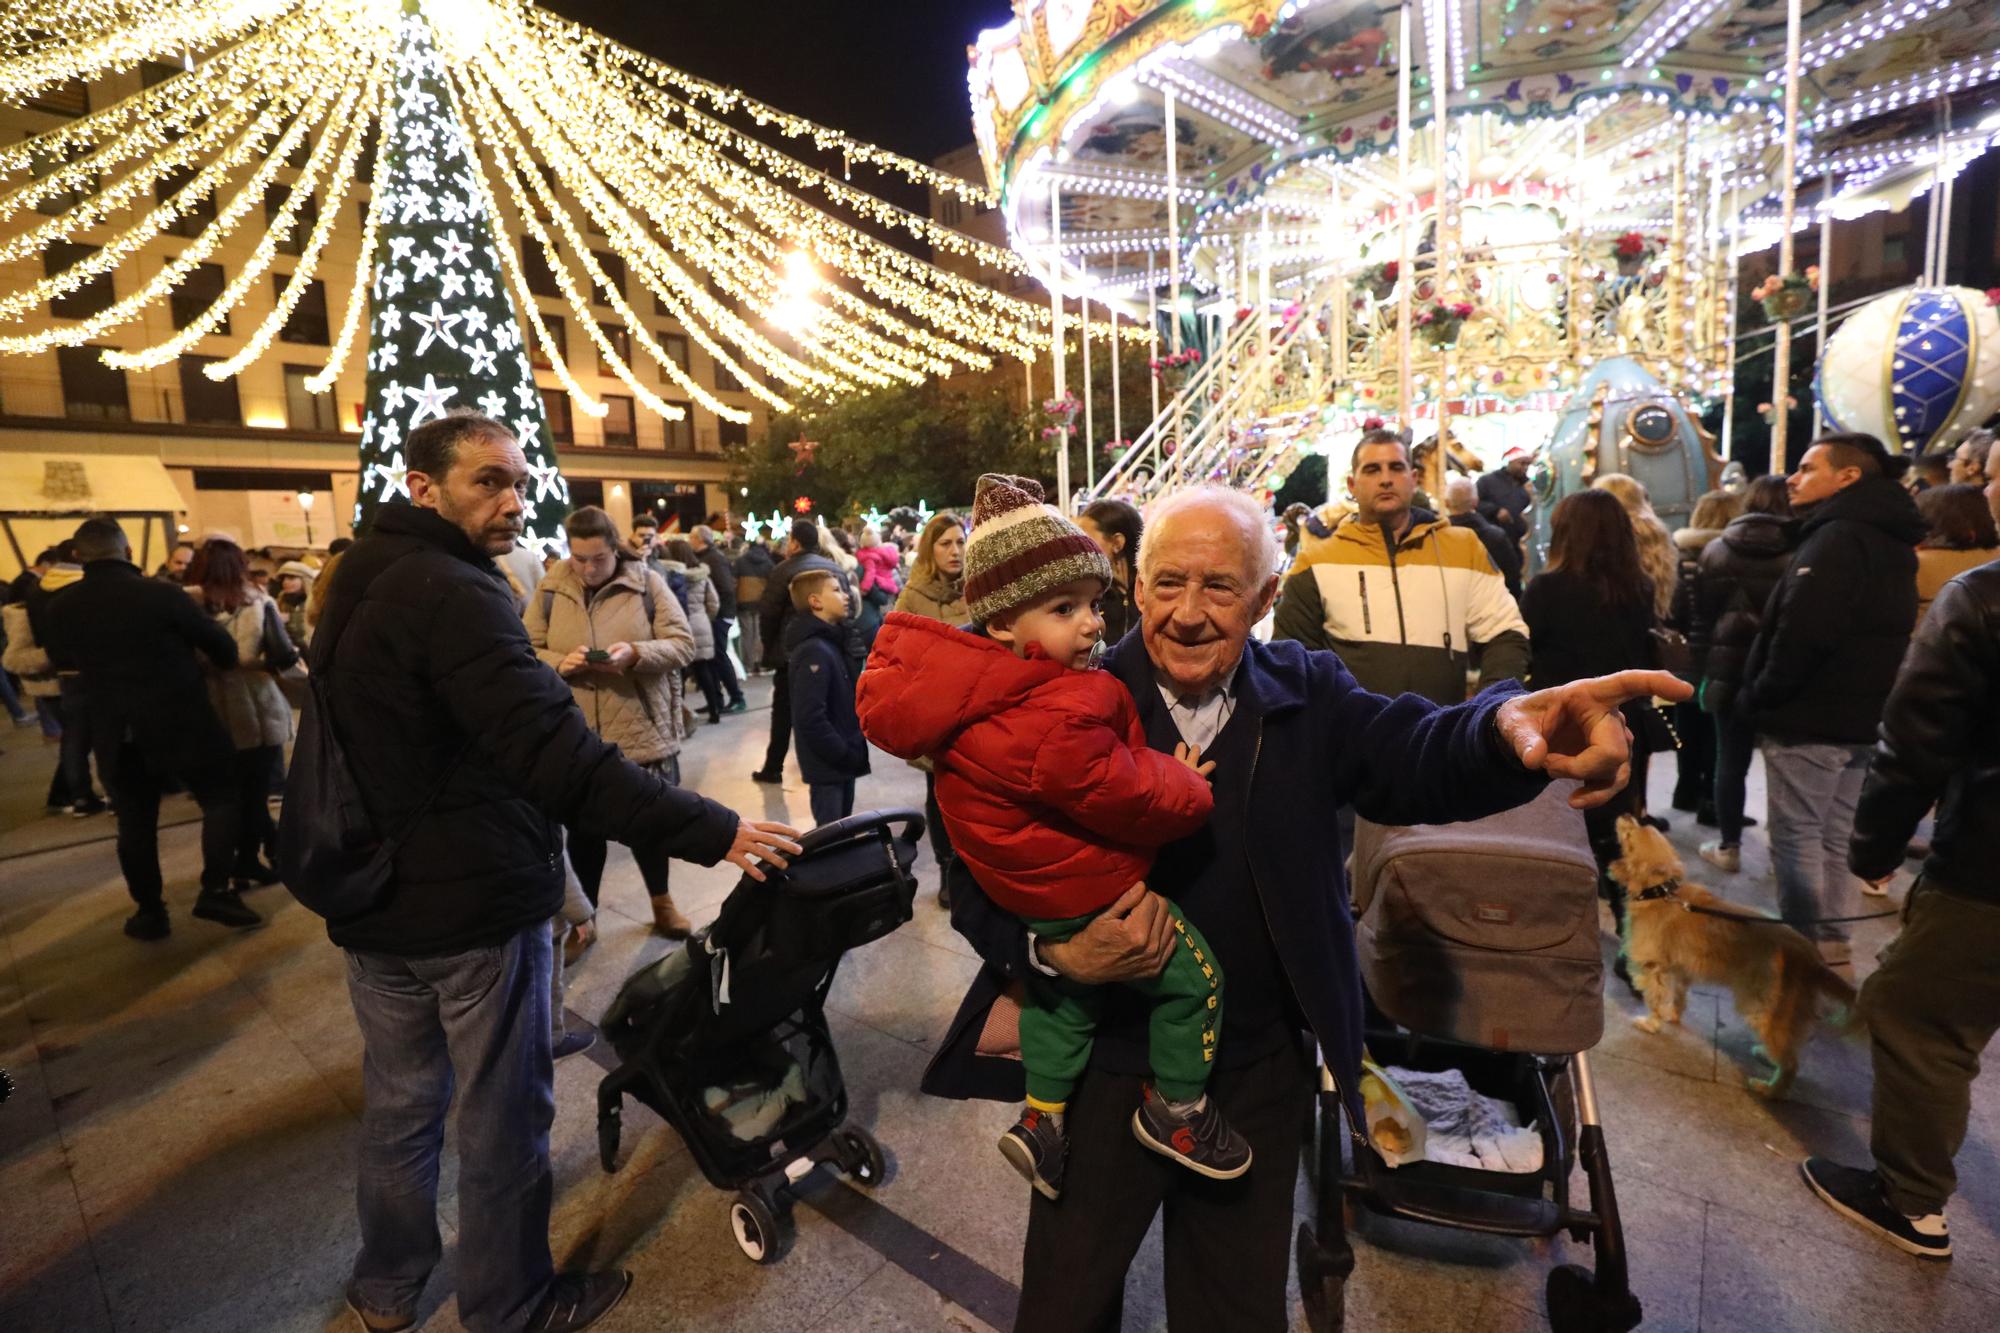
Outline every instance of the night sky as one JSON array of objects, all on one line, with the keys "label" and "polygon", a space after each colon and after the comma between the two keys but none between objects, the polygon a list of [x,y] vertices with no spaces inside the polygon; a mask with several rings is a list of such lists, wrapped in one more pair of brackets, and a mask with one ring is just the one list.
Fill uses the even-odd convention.
[{"label": "night sky", "polygon": [[619,3],[614,0],[545,0],[546,7],[699,77],[738,88],[767,103],[925,162],[972,140],[966,84],[966,47],[981,29],[1004,23],[1012,14],[1006,0],[653,0],[647,3]]}]

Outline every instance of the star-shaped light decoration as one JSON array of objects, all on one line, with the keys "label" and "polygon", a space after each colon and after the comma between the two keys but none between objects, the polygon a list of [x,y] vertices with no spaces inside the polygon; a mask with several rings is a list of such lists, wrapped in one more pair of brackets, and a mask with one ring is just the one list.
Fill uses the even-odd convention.
[{"label": "star-shaped light decoration", "polygon": [[440,262],[436,255],[426,251],[416,255],[410,266],[413,278],[419,282],[435,276]]},{"label": "star-shaped light decoration", "polygon": [[440,276],[440,296],[445,299],[463,296],[466,285],[466,275],[456,271],[445,271]]},{"label": "star-shaped light decoration", "polygon": [[514,423],[517,440],[524,452],[540,448],[539,433],[539,423],[529,417],[519,417]]},{"label": "star-shaped light decoration", "polygon": [[496,373],[496,353],[481,340],[472,342],[465,347],[469,360],[469,373],[476,375],[490,375]]},{"label": "star-shaped light decoration", "polygon": [[399,382],[392,381],[383,387],[381,397],[385,410],[392,413],[400,410],[405,390]]},{"label": "star-shaped light decoration", "polygon": [[533,407],[539,396],[536,386],[531,382],[516,382],[514,390],[522,408],[528,409]]},{"label": "star-shaped light decoration", "polygon": [[425,330],[415,350],[415,355],[422,356],[435,339],[457,349],[458,344],[450,331],[451,326],[459,322],[464,316],[460,313],[446,313],[439,302],[433,302],[429,312],[416,311],[410,316],[413,322]]},{"label": "star-shaped light decoration", "polygon": [[410,498],[407,483],[408,470],[402,454],[398,448],[387,463],[378,462],[369,465],[369,475],[365,485],[370,488],[380,487],[379,498],[386,502],[398,494],[405,499]]},{"label": "star-shaped light decoration", "polygon": [[476,400],[483,414],[491,418],[499,419],[507,408],[506,400],[502,395],[490,389]]},{"label": "star-shaped light decoration", "polygon": [[473,246],[461,239],[455,229],[447,232],[438,242],[437,246],[439,261],[443,266],[468,265]]},{"label": "star-shaped light decoration", "polygon": [[534,499],[539,502],[555,495],[560,498],[561,479],[558,467],[553,464],[542,464],[530,463],[528,470],[530,476],[534,483]]},{"label": "star-shaped light decoration", "polygon": [[458,393],[456,385],[439,386],[435,384],[433,375],[426,373],[423,388],[406,390],[413,407],[410,423],[413,427],[429,419],[446,416],[446,400]]},{"label": "star-shaped light decoration", "polygon": [[789,443],[788,447],[794,455],[796,466],[796,473],[801,474],[814,460],[820,442],[805,439],[802,435],[800,439]]},{"label": "star-shaped light decoration", "polygon": [[389,242],[392,258],[396,263],[400,264],[408,261],[416,239],[412,236],[406,234],[392,237]]}]

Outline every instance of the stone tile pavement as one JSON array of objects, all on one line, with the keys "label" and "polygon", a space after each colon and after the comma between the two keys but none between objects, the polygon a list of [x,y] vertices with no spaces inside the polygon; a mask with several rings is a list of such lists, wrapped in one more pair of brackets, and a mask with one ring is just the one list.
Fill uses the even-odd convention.
[{"label": "stone tile pavement", "polygon": [[[127,908],[104,820],[41,820],[31,801],[7,799],[0,854],[0,1061],[22,1085],[0,1118],[0,1330],[269,1331],[347,1327],[339,1289],[356,1240],[352,1196],[361,1054],[337,955],[316,920],[274,888],[251,896],[271,925],[241,936],[192,920],[195,830],[182,824],[162,833],[177,930],[165,944],[139,947],[117,933]],[[1011,1326],[1027,1192],[991,1147],[1010,1108],[923,1098],[915,1084],[977,963],[927,894],[913,923],[849,960],[829,1002],[856,1118],[883,1139],[893,1165],[876,1192],[817,1175],[802,1186],[793,1247],[776,1266],[751,1266],[729,1238],[726,1197],[706,1184],[676,1136],[644,1110],[629,1106],[622,1169],[607,1177],[596,1163],[593,1056],[558,1066],[553,1237],[559,1261],[628,1265],[638,1283],[605,1329],[979,1330]],[[1767,1103],[1742,1087],[1750,1040],[1726,995],[1698,993],[1683,1028],[1650,1038],[1629,1026],[1638,1004],[1614,992],[1595,1068],[1647,1329],[1991,1331],[2000,1321],[2000,1090],[1980,1084],[1952,1217],[1956,1262],[1928,1267],[1876,1245],[1808,1198],[1795,1163],[1811,1152],[1866,1156],[1869,1072],[1865,1048],[1831,1036],[1815,1041],[1789,1099]],[[1543,1327],[1542,1282],[1554,1263],[1590,1258],[1568,1242],[1507,1242],[1376,1220],[1366,1228],[1348,1301],[1352,1329],[1497,1331]],[[768,716],[761,708],[696,735],[683,762],[687,782],[746,811],[807,820],[805,788],[752,785]],[[569,1007],[594,1017],[632,970],[667,947],[647,931],[644,894],[628,855],[615,849],[604,894],[603,939],[575,974]],[[456,1162],[448,1156],[442,1194],[448,1252],[422,1307],[425,1333],[459,1328],[452,1298]],[[1127,1327],[1163,1328],[1157,1227],[1128,1278]],[[0,759],[0,792],[37,792],[53,757],[19,732]],[[921,804],[920,776],[879,753],[862,805]],[[676,865],[675,891],[698,922],[712,916],[732,877]],[[1744,875],[1702,877],[1747,904],[1771,904],[1763,841],[1751,832]],[[1887,923],[1865,925],[1857,952],[1867,969]],[[1682,814],[1672,836],[1690,858],[1698,833]],[[1663,807],[1672,766],[1659,764],[1654,792]]]}]

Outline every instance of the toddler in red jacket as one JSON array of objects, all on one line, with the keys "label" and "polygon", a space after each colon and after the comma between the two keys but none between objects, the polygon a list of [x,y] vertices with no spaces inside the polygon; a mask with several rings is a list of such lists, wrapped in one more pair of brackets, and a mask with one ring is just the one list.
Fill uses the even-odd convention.
[{"label": "toddler in red jacket", "polygon": [[[1113,574],[1101,549],[1051,505],[1034,481],[990,474],[979,479],[966,557],[965,597],[980,634],[900,612],[888,616],[860,681],[856,709],[870,741],[901,758],[933,760],[937,802],[954,849],[995,904],[1023,918],[1036,945],[1069,939],[1150,872],[1154,851],[1201,828],[1213,807],[1205,763],[1185,745],[1171,757],[1149,748],[1133,697],[1116,677],[1092,668],[1102,646],[1103,622],[1097,605]],[[1252,1152],[1205,1093],[1221,1013],[1223,976],[1205,941],[1170,902],[1177,943],[1159,977],[1128,983],[1151,998],[1150,1080],[1133,1115],[1134,1134],[1145,1145],[1205,1176],[1230,1180],[1249,1169]],[[1000,1140],[1000,1150],[1045,1197],[1059,1198],[1067,1152],[1063,1123],[1068,1098],[1087,1065],[1101,1004],[1100,988],[1038,973],[1030,975],[1019,1028],[1029,1096],[1021,1118]]]}]

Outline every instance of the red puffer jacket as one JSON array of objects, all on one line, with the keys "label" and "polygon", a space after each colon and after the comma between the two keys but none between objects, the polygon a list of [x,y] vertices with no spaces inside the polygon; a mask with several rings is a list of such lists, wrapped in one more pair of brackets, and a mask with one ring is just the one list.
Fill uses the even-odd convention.
[{"label": "red puffer jacket", "polygon": [[1066,919],[1101,910],[1149,873],[1154,849],[1197,831],[1214,805],[1208,782],[1178,760],[1149,748],[1136,706],[1122,682],[1105,671],[1076,671],[1040,656],[1023,659],[990,638],[907,613],[888,615],[858,686],[857,709],[863,731],[873,744],[904,759],[933,758],[937,800],[953,845],[995,904],[1030,919]]}]

